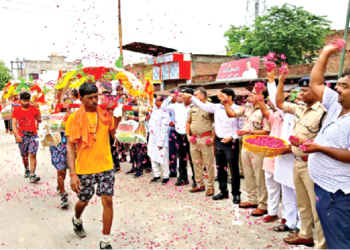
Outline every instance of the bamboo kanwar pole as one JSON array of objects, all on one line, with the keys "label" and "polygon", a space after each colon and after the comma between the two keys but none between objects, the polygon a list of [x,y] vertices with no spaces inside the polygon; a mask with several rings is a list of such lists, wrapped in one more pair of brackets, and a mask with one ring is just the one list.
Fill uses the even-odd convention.
[{"label": "bamboo kanwar pole", "polygon": [[[120,52],[120,56],[123,56],[122,40],[122,30],[121,15],[121,0],[118,0],[118,13],[119,17],[118,15],[119,25],[119,40]],[[122,59],[122,67],[123,65],[123,57]]]},{"label": "bamboo kanwar pole", "polygon": [[[347,15],[346,19],[346,23],[344,33],[344,40],[347,41],[348,32],[349,26],[350,8],[350,0],[349,0],[348,7]],[[340,78],[343,70],[344,58],[345,60],[345,55],[346,45],[345,47],[342,51],[340,65],[338,76],[338,80]]]}]

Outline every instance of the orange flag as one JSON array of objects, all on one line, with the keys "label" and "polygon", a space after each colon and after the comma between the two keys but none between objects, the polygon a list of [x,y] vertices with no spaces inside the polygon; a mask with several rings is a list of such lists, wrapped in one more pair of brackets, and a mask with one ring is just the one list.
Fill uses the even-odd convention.
[{"label": "orange flag", "polygon": [[151,82],[148,80],[145,87],[145,91],[149,96],[149,102],[151,106],[152,108],[153,106],[153,102],[154,94],[153,83],[149,83]]},{"label": "orange flag", "polygon": [[63,75],[61,70],[59,70],[59,75],[57,80],[59,80],[62,76]]}]

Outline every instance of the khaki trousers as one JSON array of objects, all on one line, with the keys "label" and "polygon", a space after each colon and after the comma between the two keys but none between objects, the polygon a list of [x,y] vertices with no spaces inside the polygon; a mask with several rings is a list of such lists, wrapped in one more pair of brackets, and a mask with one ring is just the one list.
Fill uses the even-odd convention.
[{"label": "khaki trousers", "polygon": [[248,195],[248,201],[252,204],[258,204],[258,208],[265,210],[267,209],[267,202],[268,196],[266,187],[265,176],[265,172],[262,168],[263,162],[263,157],[258,156],[248,151],[243,147],[241,152],[242,154],[242,163],[245,180],[246,187]]},{"label": "khaki trousers", "polygon": [[309,175],[308,167],[308,163],[303,161],[299,161],[295,160],[294,165],[293,172],[297,203],[298,209],[300,213],[301,223],[301,228],[299,234],[300,237],[307,239],[313,237],[313,231],[312,233],[313,223],[315,224],[316,234],[316,240],[315,249],[323,249],[327,248],[326,242],[316,209],[316,197],[314,189],[314,183],[311,179]]},{"label": "khaki trousers", "polygon": [[213,149],[213,145],[209,146],[205,144],[206,140],[211,137],[204,137],[202,138],[196,138],[196,143],[190,143],[190,151],[194,168],[195,173],[195,177],[197,185],[201,187],[205,186],[204,181],[204,166],[206,167],[208,174],[208,188],[214,188],[215,176],[215,167]]}]

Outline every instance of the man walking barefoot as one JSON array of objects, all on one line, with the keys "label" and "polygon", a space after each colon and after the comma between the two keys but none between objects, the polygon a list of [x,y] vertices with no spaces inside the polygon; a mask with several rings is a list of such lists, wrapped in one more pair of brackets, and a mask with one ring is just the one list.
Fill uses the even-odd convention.
[{"label": "man walking barefoot", "polygon": [[[98,90],[95,84],[91,83],[84,83],[79,89],[82,104],[78,111],[69,117],[66,126],[66,133],[68,144],[67,152],[68,163],[71,180],[71,189],[78,194],[79,201],[75,205],[75,214],[72,219],[74,232],[78,237],[82,238],[86,236],[81,217],[84,210],[95,191],[94,185],[97,184],[97,189],[96,194],[102,198],[103,212],[103,237],[100,243],[100,249],[112,249],[109,238],[113,217],[113,212],[112,197],[114,193],[114,182],[115,180],[113,168],[113,163],[109,141],[109,133],[114,138],[115,131],[113,118],[107,111],[103,110],[97,106],[98,100]],[[75,162],[75,152],[77,152],[77,158]]]},{"label": "man walking barefoot", "polygon": [[[12,116],[13,131],[15,136],[16,142],[18,143],[21,155],[25,169],[25,173],[24,177],[26,178],[30,177],[30,183],[35,183],[39,181],[41,177],[37,177],[35,173],[37,163],[36,160],[36,156],[38,149],[39,143],[36,139],[38,138],[37,131],[38,126],[41,121],[40,111],[34,106],[30,105],[30,100],[31,96],[28,92],[24,92],[20,94],[20,98],[21,106],[14,109]],[[29,168],[29,162],[30,164],[30,171]],[[18,122],[18,128],[16,127]]]}]

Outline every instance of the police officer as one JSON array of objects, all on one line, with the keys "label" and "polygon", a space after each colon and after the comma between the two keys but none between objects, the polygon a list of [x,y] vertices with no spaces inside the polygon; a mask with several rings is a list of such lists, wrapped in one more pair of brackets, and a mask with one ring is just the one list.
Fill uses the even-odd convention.
[{"label": "police officer", "polygon": [[315,249],[327,248],[321,225],[316,210],[316,198],[314,188],[314,184],[309,175],[308,166],[308,154],[305,153],[298,147],[308,140],[314,140],[321,128],[326,115],[326,110],[319,101],[317,96],[309,87],[310,80],[308,77],[300,80],[299,85],[301,88],[301,96],[304,104],[293,104],[285,101],[283,93],[283,84],[279,84],[276,96],[276,100],[277,106],[283,110],[283,112],[293,114],[295,115],[294,121],[293,136],[290,140],[292,145],[292,151],[295,156],[295,160],[293,169],[294,181],[296,192],[297,204],[301,219],[301,228],[299,232],[291,235],[292,237],[285,238],[284,242],[294,245],[301,245],[313,246],[314,244],[312,229],[315,222],[317,240]]},{"label": "police officer", "polygon": [[[239,208],[256,208],[251,215],[257,217],[267,214],[267,200],[268,196],[266,186],[264,170],[262,168],[263,161],[264,157],[259,156],[253,153],[248,151],[243,147],[241,152],[242,156],[242,163],[248,196],[248,201],[239,203]],[[244,117],[243,129],[237,131],[237,135],[245,137],[251,135],[269,135],[271,128],[270,124],[264,117],[258,105],[258,94],[253,89],[251,97],[251,102],[237,110],[233,111],[228,104],[225,104],[225,109],[228,117]],[[220,95],[221,101],[225,101],[228,96]]]},{"label": "police officer", "polygon": [[[192,193],[201,192],[205,191],[204,176],[204,167],[206,167],[208,174],[208,188],[206,194],[208,196],[214,195],[215,164],[214,161],[213,149],[213,145],[215,138],[215,132],[213,128],[213,114],[202,110],[197,107],[193,105],[190,109],[187,122],[186,129],[187,136],[190,143],[190,151],[194,167],[197,186],[189,190]],[[206,104],[207,92],[204,88],[200,87],[194,92],[194,96],[202,102]]]}]

